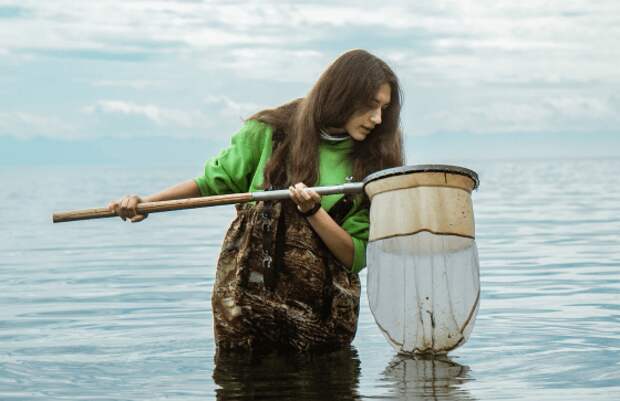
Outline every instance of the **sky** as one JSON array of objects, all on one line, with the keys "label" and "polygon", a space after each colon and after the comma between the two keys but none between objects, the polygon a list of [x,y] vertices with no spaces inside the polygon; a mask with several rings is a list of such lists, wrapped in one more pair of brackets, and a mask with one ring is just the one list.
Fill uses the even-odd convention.
[{"label": "sky", "polygon": [[357,1],[274,1],[110,0],[106,1],[26,0],[0,0],[0,164],[77,164],[108,163],[120,165],[202,162],[224,147],[245,118],[259,110],[305,95],[327,65],[343,51],[362,47],[387,61],[399,76],[404,94],[402,121],[409,163],[481,159],[590,157],[620,157],[620,3],[616,0],[475,0],[439,0],[383,1],[379,6]]}]

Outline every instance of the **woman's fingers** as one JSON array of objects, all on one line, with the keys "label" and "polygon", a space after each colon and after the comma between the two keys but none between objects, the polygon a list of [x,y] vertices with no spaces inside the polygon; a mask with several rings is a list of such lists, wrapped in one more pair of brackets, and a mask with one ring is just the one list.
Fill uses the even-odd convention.
[{"label": "woman's fingers", "polygon": [[116,201],[112,201],[107,205],[107,209],[111,211],[116,211],[118,209],[119,205],[120,204]]},{"label": "woman's fingers", "polygon": [[298,205],[301,201],[299,194],[297,190],[294,186],[290,186],[289,189],[290,197],[293,202]]},{"label": "woman's fingers", "polygon": [[299,199],[302,201],[300,202],[306,202],[312,199],[310,195],[308,193],[308,188],[305,184],[301,183],[297,183],[294,187]]},{"label": "woman's fingers", "polygon": [[138,201],[139,198],[135,196],[132,196],[128,204],[128,208],[131,212],[131,217],[138,215],[137,209]]},{"label": "woman's fingers", "polygon": [[131,196],[126,196],[117,201],[113,201],[108,204],[108,209],[115,212],[124,222],[127,218],[128,219],[133,222],[138,222],[144,220],[148,215],[139,214],[137,209],[137,205],[143,201],[139,196],[133,195],[129,195]]},{"label": "woman's fingers", "polygon": [[129,197],[125,197],[123,198],[122,198],[120,207],[119,212],[119,216],[125,221],[128,216],[128,209]]},{"label": "woman's fingers", "polygon": [[136,215],[129,220],[133,223],[136,223],[142,221],[148,217],[148,214],[138,214]]},{"label": "woman's fingers", "polygon": [[295,187],[296,187],[303,198],[303,199],[308,201],[312,200],[314,202],[320,202],[321,198],[319,194],[315,191],[305,185],[306,184],[301,183],[297,183]]},{"label": "woman's fingers", "polygon": [[299,183],[294,186],[290,187],[290,188],[294,202],[299,205],[305,202],[306,200],[305,196],[304,191],[305,186],[301,183]]},{"label": "woman's fingers", "polygon": [[318,203],[320,203],[321,199],[319,195],[314,191],[309,188],[303,183],[298,183],[293,186],[290,186],[289,189],[291,198],[298,207],[299,211],[305,212],[310,210]]},{"label": "woman's fingers", "polygon": [[312,190],[308,190],[308,192],[310,195],[313,201],[319,203],[321,202],[321,197],[317,192]]}]

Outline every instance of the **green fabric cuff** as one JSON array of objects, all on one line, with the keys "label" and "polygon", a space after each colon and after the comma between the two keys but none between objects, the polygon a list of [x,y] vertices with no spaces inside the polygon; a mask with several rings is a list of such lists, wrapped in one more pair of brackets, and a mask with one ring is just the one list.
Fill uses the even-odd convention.
[{"label": "green fabric cuff", "polygon": [[353,263],[351,271],[355,273],[359,273],[366,265],[366,248],[367,242],[354,237],[352,237],[354,249],[354,256]]},{"label": "green fabric cuff", "polygon": [[202,197],[203,196],[207,196],[209,195],[209,191],[208,186],[206,182],[206,178],[203,176],[202,176],[195,178],[194,181],[197,185],[199,188]]}]

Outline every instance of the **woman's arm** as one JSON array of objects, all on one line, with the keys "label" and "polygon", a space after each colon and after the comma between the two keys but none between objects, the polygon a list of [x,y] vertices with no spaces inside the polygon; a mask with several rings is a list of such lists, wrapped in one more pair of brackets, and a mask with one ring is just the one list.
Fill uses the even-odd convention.
[{"label": "woman's arm", "polygon": [[129,219],[133,222],[142,221],[147,215],[137,215],[136,207],[140,202],[171,200],[229,193],[248,192],[262,156],[271,150],[271,129],[268,125],[255,120],[248,120],[243,126],[231,139],[231,145],[225,149],[217,156],[207,161],[203,175],[193,180],[183,182],[159,192],[143,198],[135,195],[131,196],[126,196],[119,200],[111,202],[108,206],[109,210],[116,211],[123,220]]},{"label": "woman's arm", "polygon": [[201,197],[200,191],[198,186],[194,180],[188,180],[175,185],[155,194],[150,195],[142,199],[145,202],[154,202],[159,201],[181,199],[197,197]]},{"label": "woman's arm", "polygon": [[316,213],[306,218],[315,231],[338,260],[346,266],[349,270],[353,267],[354,249],[352,237],[340,226],[332,219],[325,209],[321,208]]},{"label": "woman's arm", "polygon": [[117,201],[113,201],[108,204],[108,209],[117,213],[124,221],[128,219],[132,222],[138,222],[143,220],[148,216],[145,214],[138,214],[136,208],[139,203],[181,199],[201,196],[199,188],[197,184],[192,180],[182,182],[157,193],[142,198],[136,195],[129,195],[122,198]]},{"label": "woman's arm", "polygon": [[[352,269],[354,258],[354,247],[352,238],[349,233],[339,226],[323,208],[319,208],[317,212],[307,217],[309,223],[335,257],[349,269]],[[314,191],[309,190],[303,183],[298,183],[294,187],[290,187],[291,198],[297,205],[299,210],[303,213],[313,209],[315,205],[320,204],[320,196]]]}]

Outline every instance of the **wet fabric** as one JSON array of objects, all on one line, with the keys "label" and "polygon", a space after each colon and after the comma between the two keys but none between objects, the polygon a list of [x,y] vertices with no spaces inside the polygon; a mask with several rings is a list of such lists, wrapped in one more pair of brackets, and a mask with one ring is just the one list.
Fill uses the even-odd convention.
[{"label": "wet fabric", "polygon": [[[218,348],[231,349],[288,349],[302,351],[340,348],[351,343],[356,332],[359,309],[360,283],[357,274],[349,272],[328,250],[306,220],[302,218],[292,202],[279,201],[275,202],[259,202],[255,205],[237,205],[237,216],[228,231],[220,254],[212,300],[215,337]],[[346,198],[332,208],[332,216],[339,224],[349,208],[345,203],[351,201]]]}]

